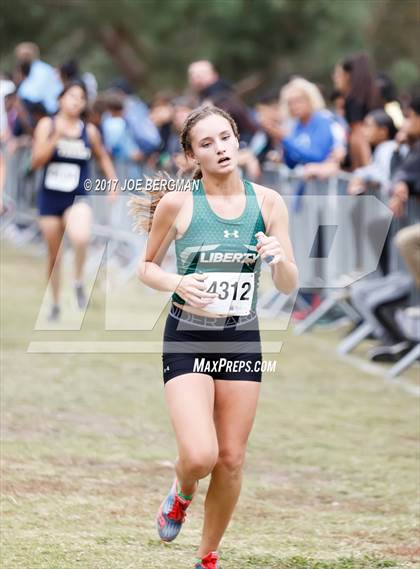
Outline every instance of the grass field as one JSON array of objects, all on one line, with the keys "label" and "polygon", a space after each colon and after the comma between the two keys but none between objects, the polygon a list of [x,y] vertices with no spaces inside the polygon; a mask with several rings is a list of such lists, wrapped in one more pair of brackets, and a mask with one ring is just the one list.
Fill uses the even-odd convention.
[{"label": "grass field", "polygon": [[[140,332],[104,332],[104,302],[99,288],[95,293],[81,331],[33,331],[44,289],[44,260],[27,252],[6,247],[2,257],[3,359],[2,408],[2,566],[6,569],[184,569],[192,567],[202,522],[202,507],[207,481],[203,484],[178,541],[168,546],[159,542],[154,527],[154,514],[173,477],[172,462],[177,453],[164,403],[159,354],[51,354],[26,352],[31,340],[139,339]],[[360,371],[337,359],[331,352],[342,332],[316,332],[296,339],[290,332],[266,332],[266,337],[285,341],[275,374],[265,375],[256,423],[249,444],[243,489],[240,501],[221,548],[223,569],[360,569],[419,567],[420,555],[418,536],[419,496],[419,400],[396,385]],[[129,283],[131,294],[122,294],[132,315],[140,294],[139,284]],[[411,370],[405,381],[416,385],[418,370]],[[161,319],[152,335],[158,339],[163,325]]]}]

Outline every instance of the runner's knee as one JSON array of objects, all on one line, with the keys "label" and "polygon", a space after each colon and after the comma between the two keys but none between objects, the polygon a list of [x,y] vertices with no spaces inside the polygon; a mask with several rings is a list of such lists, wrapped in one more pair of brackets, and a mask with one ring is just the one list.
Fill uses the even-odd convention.
[{"label": "runner's knee", "polygon": [[197,479],[203,478],[209,474],[213,469],[217,461],[218,455],[217,449],[200,450],[194,449],[185,453],[181,458],[182,461],[187,468],[190,475]]},{"label": "runner's knee", "polygon": [[80,231],[71,235],[70,238],[72,245],[75,247],[81,248],[82,247],[86,247],[89,241],[89,233],[84,231]]},{"label": "runner's knee", "polygon": [[245,458],[245,451],[240,449],[232,448],[228,448],[224,449],[220,449],[218,460],[218,464],[220,465],[233,476],[239,475],[242,470]]}]

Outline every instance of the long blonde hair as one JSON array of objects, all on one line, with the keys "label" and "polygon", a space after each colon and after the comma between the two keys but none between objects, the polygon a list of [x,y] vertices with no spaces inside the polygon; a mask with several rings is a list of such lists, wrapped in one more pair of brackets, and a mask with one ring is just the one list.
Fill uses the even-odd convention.
[{"label": "long blonde hair", "polygon": [[309,101],[313,113],[322,109],[325,108],[325,102],[320,90],[315,84],[301,77],[294,77],[281,89],[280,96],[280,102],[282,110],[285,116],[289,116],[288,104],[287,103],[287,97],[292,91],[302,93]]},{"label": "long blonde hair", "polygon": [[[151,195],[145,194],[133,197],[128,201],[129,213],[134,219],[133,229],[138,232],[147,233],[150,231],[153,219],[154,213],[160,201],[168,190],[167,189],[160,191],[147,192]],[[239,132],[235,121],[227,112],[215,106],[207,105],[198,108],[192,111],[185,120],[180,136],[180,140],[182,148],[186,157],[192,153],[191,130],[199,121],[212,115],[218,115],[224,117],[230,124],[235,136],[239,141]],[[201,168],[197,167],[193,174],[192,178],[195,180],[202,178]],[[156,178],[167,179],[171,177],[166,173],[158,173]]]}]

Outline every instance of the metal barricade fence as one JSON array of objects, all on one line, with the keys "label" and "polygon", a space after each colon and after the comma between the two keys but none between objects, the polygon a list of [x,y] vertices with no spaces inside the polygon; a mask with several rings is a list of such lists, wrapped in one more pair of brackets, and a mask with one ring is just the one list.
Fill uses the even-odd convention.
[{"label": "metal barricade fence", "polygon": [[[308,330],[337,303],[353,319],[358,316],[347,301],[346,287],[360,278],[381,275],[377,265],[384,247],[388,257],[388,271],[409,272],[393,241],[394,236],[400,228],[420,222],[420,200],[413,197],[409,199],[404,217],[400,219],[392,218],[392,212],[377,197],[374,191],[361,196],[347,196],[347,184],[352,175],[344,173],[326,180],[304,180],[299,169],[292,171],[282,165],[269,164],[264,169],[263,183],[279,192],[284,198],[289,210],[289,231],[299,271],[301,288],[312,289],[324,289],[322,305],[294,327],[295,333],[299,334]],[[281,313],[287,304],[286,299],[274,289],[265,294],[259,304],[264,316],[275,317]],[[418,294],[413,283],[411,303],[418,303]]]},{"label": "metal barricade fence", "polygon": [[[119,282],[129,279],[135,272],[140,256],[145,244],[145,238],[132,231],[133,220],[129,216],[127,204],[130,194],[126,192],[119,194],[115,201],[111,204],[108,198],[110,192],[92,192],[90,199],[93,215],[93,224],[92,231],[93,237],[97,240],[106,242],[108,262],[114,261],[114,266],[118,267],[119,275]],[[122,186],[126,180],[135,180],[142,177],[142,168],[138,163],[125,161],[115,161],[114,165],[118,180]],[[91,167],[92,187],[96,188],[96,181],[102,179],[102,175],[95,162]]]},{"label": "metal barricade fence", "polygon": [[23,225],[31,223],[35,219],[37,206],[36,201],[36,187],[38,186],[40,178],[40,172],[33,172],[30,167],[31,155],[31,147],[27,145],[21,145],[12,153],[6,152],[6,175],[4,192],[6,199],[13,211],[14,217],[14,222],[19,225]]},{"label": "metal barricade fence", "polygon": [[[361,275],[377,267],[384,237],[388,235],[386,245],[389,257],[389,271],[407,271],[405,264],[393,242],[393,237],[403,227],[420,222],[420,200],[410,196],[405,214],[402,218],[393,218],[390,210],[379,200],[378,193],[370,191],[360,196],[347,196],[347,186],[352,174],[341,172],[336,176],[325,180],[304,180],[300,171],[291,170],[282,165],[267,164],[264,168],[262,183],[274,189],[284,197],[289,209],[290,234],[300,272],[301,283],[312,283],[313,288],[318,285],[333,286],[335,282],[341,282],[346,275]],[[339,229],[333,236],[337,241],[335,246],[339,254],[323,265],[316,262],[328,255],[328,250],[318,251],[314,239],[319,236],[319,227],[329,227],[336,224]],[[308,250],[314,254],[315,263],[307,258]],[[328,249],[330,239],[325,235],[324,248]],[[322,274],[322,266],[326,270]]]}]

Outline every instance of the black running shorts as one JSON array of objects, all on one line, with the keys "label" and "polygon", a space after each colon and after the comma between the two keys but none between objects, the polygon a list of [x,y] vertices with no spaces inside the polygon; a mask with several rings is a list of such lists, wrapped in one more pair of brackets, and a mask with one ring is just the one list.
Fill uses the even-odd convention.
[{"label": "black running shorts", "polygon": [[258,319],[254,311],[249,316],[211,317],[196,316],[186,312],[172,304],[165,326],[162,358],[164,383],[177,376],[189,373],[203,373],[210,376],[214,379],[233,380],[243,380],[260,382],[262,376],[261,371],[262,359],[260,334],[258,326]]}]

